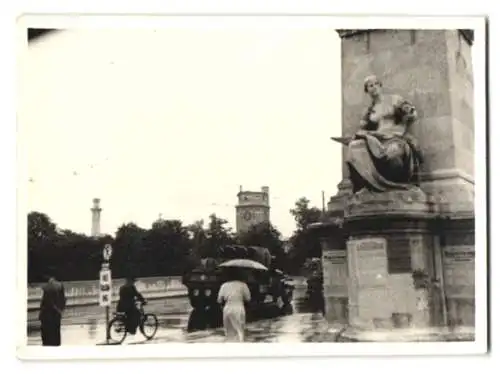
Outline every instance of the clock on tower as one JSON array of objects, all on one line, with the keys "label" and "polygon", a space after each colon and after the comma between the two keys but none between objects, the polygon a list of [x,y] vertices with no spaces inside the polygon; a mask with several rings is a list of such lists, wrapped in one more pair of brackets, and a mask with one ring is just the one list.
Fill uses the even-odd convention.
[{"label": "clock on tower", "polygon": [[247,221],[251,221],[253,217],[253,215],[251,211],[247,210],[245,211],[244,211],[243,215],[243,219]]},{"label": "clock on tower", "polygon": [[249,230],[253,226],[269,219],[269,191],[268,187],[262,187],[262,191],[243,191],[240,187],[240,191],[238,194],[238,204],[236,207],[236,231],[239,233]]}]

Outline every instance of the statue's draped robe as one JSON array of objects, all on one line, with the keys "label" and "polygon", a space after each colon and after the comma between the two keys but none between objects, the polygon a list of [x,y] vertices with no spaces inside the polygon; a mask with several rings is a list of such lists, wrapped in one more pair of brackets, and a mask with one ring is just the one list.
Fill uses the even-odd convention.
[{"label": "statue's draped robe", "polygon": [[370,107],[364,117],[365,124],[364,129],[357,132],[348,146],[347,163],[354,192],[364,188],[374,191],[381,192],[394,189],[407,189],[417,182],[416,175],[422,160],[421,153],[415,138],[408,133],[407,125],[415,119],[415,112],[409,113],[413,106],[408,102],[397,96],[389,98],[393,101],[392,113],[387,114],[394,119],[394,125],[390,128],[385,128],[379,131],[376,123],[370,122],[369,117]]}]

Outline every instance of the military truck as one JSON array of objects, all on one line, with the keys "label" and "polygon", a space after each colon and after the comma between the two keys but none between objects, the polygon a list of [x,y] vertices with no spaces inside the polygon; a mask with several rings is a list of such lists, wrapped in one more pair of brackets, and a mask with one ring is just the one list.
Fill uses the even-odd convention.
[{"label": "military truck", "polygon": [[188,289],[188,296],[193,310],[191,314],[188,330],[194,330],[220,326],[222,322],[222,311],[217,302],[218,292],[224,281],[224,269],[218,265],[233,259],[247,259],[255,261],[265,266],[265,271],[248,268],[241,268],[240,270],[251,292],[251,301],[248,306],[247,313],[249,321],[259,318],[262,314],[263,309],[273,307],[281,312],[286,312],[290,310],[294,287],[293,282],[280,270],[274,267],[272,256],[267,248],[252,246],[231,245],[222,247],[219,249],[217,258],[206,258],[201,260],[201,265],[184,275],[183,283]]}]

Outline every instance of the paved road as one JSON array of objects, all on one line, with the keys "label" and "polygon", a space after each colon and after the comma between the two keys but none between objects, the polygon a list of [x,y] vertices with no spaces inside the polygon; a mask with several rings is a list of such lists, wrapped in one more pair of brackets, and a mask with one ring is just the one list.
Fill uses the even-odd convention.
[{"label": "paved road", "polygon": [[[421,331],[410,329],[406,331],[373,331],[361,336],[356,333],[351,333],[347,330],[340,336],[344,330],[342,326],[333,327],[328,325],[320,312],[314,311],[314,307],[308,304],[304,297],[305,290],[297,287],[293,302],[293,312],[289,315],[273,318],[264,319],[247,324],[246,335],[246,342],[285,342],[289,343],[306,342],[365,341],[447,341],[474,340],[474,329],[457,330],[453,332],[437,330]],[[198,342],[224,342],[224,334],[222,328],[193,332],[186,332],[191,308],[187,297],[176,298],[151,300],[145,308],[158,316],[159,328],[153,340],[148,341],[139,333],[134,336],[128,336],[123,344],[155,344],[173,342],[193,343]],[[105,340],[105,319],[103,309],[94,305],[81,308],[68,309],[65,313],[62,331],[62,345],[91,345],[102,344]],[[41,345],[39,327],[32,323],[28,336],[28,345]]]},{"label": "paved road", "polygon": [[[304,290],[297,289],[293,303],[293,313],[285,316],[260,320],[247,324],[247,342],[302,342],[335,341],[335,334],[329,332],[328,327],[321,314],[317,312],[313,312],[304,299]],[[187,325],[191,309],[187,297],[180,297],[172,299],[153,300],[148,303],[146,310],[157,314],[159,321],[159,328],[154,340],[146,341],[143,336],[139,333],[134,336],[128,336],[124,344],[154,344],[170,342],[220,342],[224,340],[224,334],[221,328],[187,333]],[[64,345],[95,345],[103,342],[105,338],[105,318],[102,308],[91,306],[73,310],[68,310],[63,321],[62,338]],[[36,325],[33,325],[28,335],[28,345],[41,345],[40,334]]]}]

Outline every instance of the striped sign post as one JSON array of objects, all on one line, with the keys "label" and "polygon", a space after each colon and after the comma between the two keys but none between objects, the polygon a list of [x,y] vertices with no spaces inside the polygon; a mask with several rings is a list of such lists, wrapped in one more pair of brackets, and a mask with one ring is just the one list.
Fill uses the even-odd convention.
[{"label": "striped sign post", "polygon": [[103,260],[100,273],[99,280],[99,305],[105,308],[105,312],[106,344],[109,344],[110,339],[108,326],[109,324],[109,309],[111,304],[112,298],[112,281],[111,270],[109,265],[109,261],[112,255],[112,248],[110,244],[105,244],[103,251]]}]

